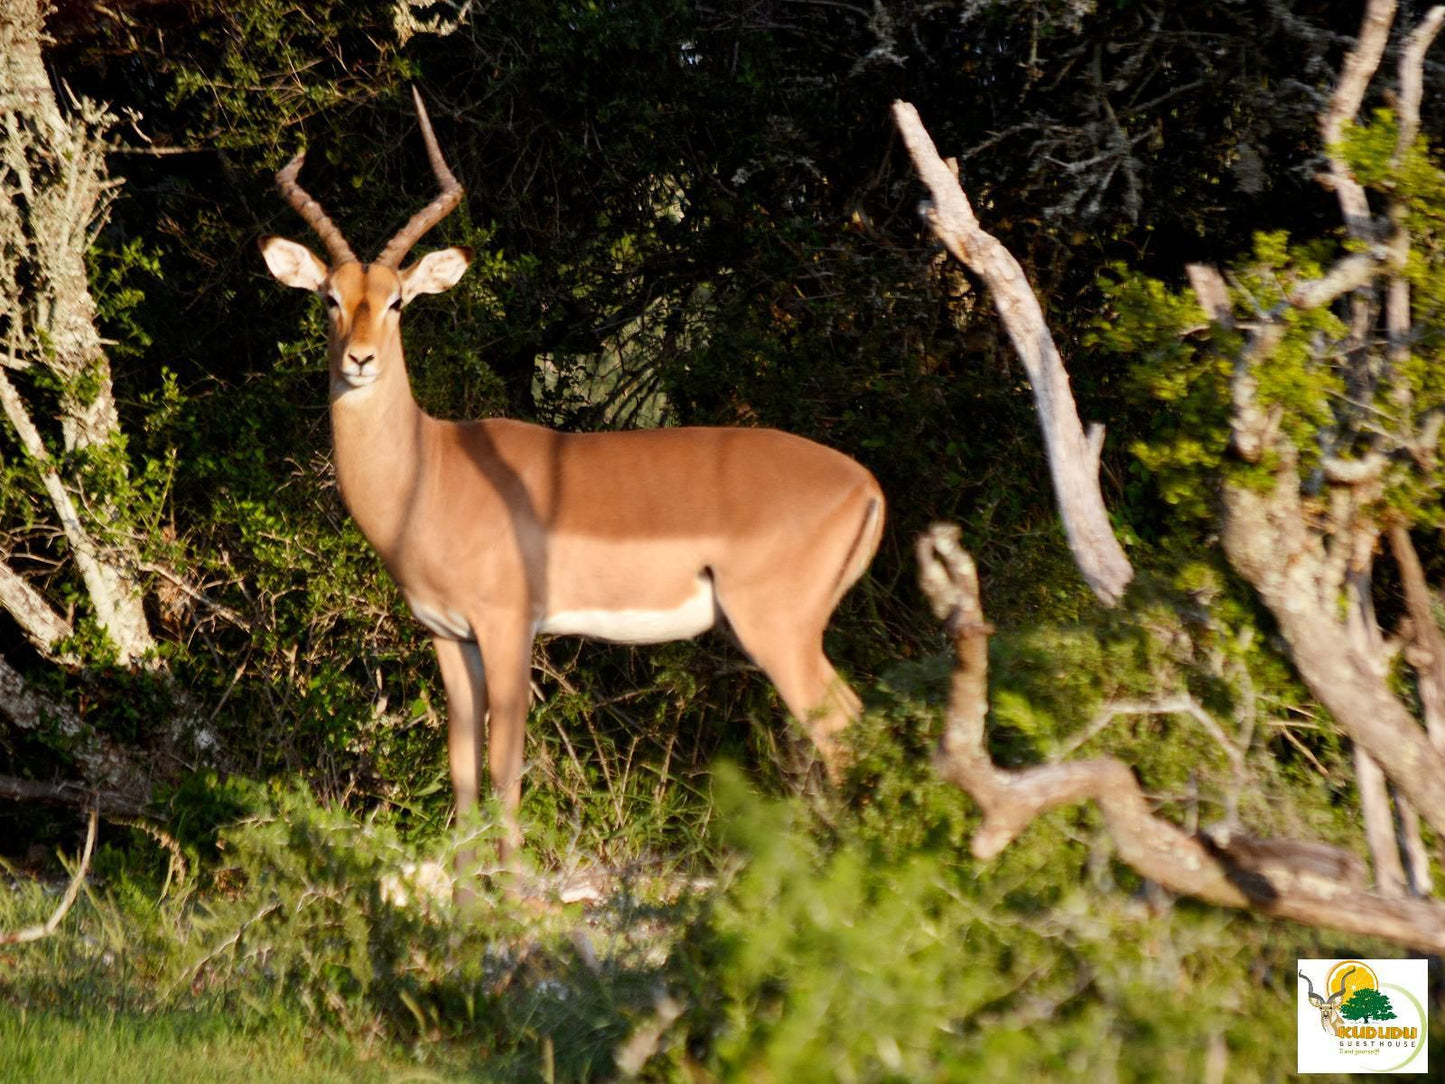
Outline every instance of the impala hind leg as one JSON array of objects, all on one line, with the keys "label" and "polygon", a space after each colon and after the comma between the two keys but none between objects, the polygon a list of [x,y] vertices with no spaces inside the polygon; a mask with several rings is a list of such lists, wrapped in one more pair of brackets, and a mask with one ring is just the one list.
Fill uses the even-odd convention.
[{"label": "impala hind leg", "polygon": [[772,681],[789,710],[815,746],[830,781],[838,783],[848,762],[847,751],[837,736],[861,714],[861,700],[835,671],[822,649],[822,627],[815,621],[802,626],[777,611],[776,599],[720,601],[723,612],[745,651]]}]

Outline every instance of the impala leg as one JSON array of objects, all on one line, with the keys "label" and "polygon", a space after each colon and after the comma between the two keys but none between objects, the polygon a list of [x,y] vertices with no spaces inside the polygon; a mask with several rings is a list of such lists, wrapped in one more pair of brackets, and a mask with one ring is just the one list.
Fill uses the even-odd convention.
[{"label": "impala leg", "polygon": [[821,649],[822,628],[801,628],[771,612],[775,607],[769,602],[754,606],[724,601],[721,607],[744,649],[769,676],[790,711],[816,747],[831,782],[839,783],[849,758],[837,735],[859,716],[862,702],[839,676]]},{"label": "impala leg", "polygon": [[811,652],[763,668],[773,680],[790,711],[799,721],[817,749],[830,781],[835,784],[840,783],[849,759],[847,750],[838,738],[839,734],[857,719],[861,711],[861,702],[854,691],[840,678],[818,644]]},{"label": "impala leg", "polygon": [[[449,764],[458,816],[465,815],[477,806],[480,794],[481,748],[483,721],[487,711],[488,695],[481,655],[475,643],[437,637],[434,644],[447,698]],[[456,856],[458,877],[470,876],[475,867],[475,855],[468,850]]]},{"label": "impala leg", "polygon": [[501,805],[505,835],[501,847],[501,859],[506,865],[521,845],[521,833],[518,821],[523,763],[525,727],[530,695],[531,627],[519,631],[494,622],[487,632],[479,633],[479,643],[489,677],[488,759],[493,790]]}]

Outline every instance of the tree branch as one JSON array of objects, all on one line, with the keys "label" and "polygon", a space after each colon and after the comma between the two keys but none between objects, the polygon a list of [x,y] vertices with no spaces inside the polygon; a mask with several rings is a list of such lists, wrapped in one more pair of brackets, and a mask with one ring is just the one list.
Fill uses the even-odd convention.
[{"label": "tree branch", "polygon": [[1028,375],[1033,390],[1060,513],[1076,564],[1097,596],[1109,606],[1119,601],[1134,572],[1112,529],[1099,485],[1097,448],[1092,446],[1079,420],[1067,374],[1040,307],[1020,265],[998,240],[983,231],[960,185],[956,171],[940,157],[914,106],[898,100],[893,106],[894,119],[922,180],[932,193],[932,202],[924,205],[923,214],[930,227],[949,252],[985,281],[994,297],[996,308]]},{"label": "tree branch", "polygon": [[101,790],[75,781],[44,782],[0,774],[0,798],[21,802],[30,802],[76,809],[95,809],[108,818],[133,827],[140,827],[127,818],[138,818],[145,812],[147,803],[132,795],[114,790]]},{"label": "tree branch", "polygon": [[1355,46],[1347,53],[1337,86],[1321,122],[1321,130],[1328,163],[1330,180],[1338,198],[1347,229],[1351,236],[1368,239],[1372,237],[1373,227],[1368,203],[1363,187],[1337,152],[1345,125],[1353,122],[1361,107],[1365,93],[1378,67],[1388,42],[1396,8],[1396,0],[1369,0]]},{"label": "tree branch", "polygon": [[[149,799],[151,770],[91,728],[73,707],[36,692],[4,656],[0,654],[0,713],[22,730],[34,730],[43,724],[54,728],[65,739],[66,747],[75,760],[87,787],[127,796],[137,813]],[[28,797],[17,793],[15,797]]]},{"label": "tree branch", "polygon": [[1010,771],[996,767],[986,751],[984,722],[987,711],[987,638],[991,630],[982,613],[975,564],[960,545],[957,527],[937,525],[919,539],[920,583],[954,642],[958,662],[951,683],[944,732],[935,758],[940,775],[967,791],[983,810],[984,824],[971,843],[974,856],[986,860],[1002,852],[1037,816],[1056,807],[1090,799],[1097,805],[1123,862],[1170,891],[1309,925],[1374,936],[1432,952],[1445,951],[1445,907],[1433,901],[1386,898],[1360,889],[1361,868],[1354,856],[1324,844],[1284,840],[1259,840],[1223,833],[1213,838],[1192,836],[1153,813],[1130,768],[1113,757]]},{"label": "tree branch", "polygon": [[44,597],[29,582],[19,575],[4,561],[0,559],[0,606],[13,617],[32,645],[49,659],[57,659],[52,645],[73,635],[73,627],[69,621],[55,610]]},{"label": "tree branch", "polygon": [[130,664],[155,646],[138,599],[130,597],[123,576],[105,561],[95,540],[83,524],[75,504],[51,458],[23,401],[4,369],[0,366],[0,406],[19,437],[23,448],[34,464],[68,541],[98,620],[111,639],[121,664]]},{"label": "tree branch", "polygon": [[1445,754],[1445,638],[1434,617],[1430,592],[1423,569],[1407,528],[1397,521],[1388,530],[1389,543],[1398,568],[1410,622],[1412,643],[1405,656],[1416,673],[1417,687],[1428,736],[1435,747]]},{"label": "tree branch", "polygon": [[1424,56],[1445,21],[1445,5],[1438,5],[1430,9],[1408,37],[1399,59],[1399,94],[1398,117],[1399,130],[1395,155],[1397,163],[1404,156],[1418,133],[1420,122],[1419,114],[1423,93],[1423,70]]}]

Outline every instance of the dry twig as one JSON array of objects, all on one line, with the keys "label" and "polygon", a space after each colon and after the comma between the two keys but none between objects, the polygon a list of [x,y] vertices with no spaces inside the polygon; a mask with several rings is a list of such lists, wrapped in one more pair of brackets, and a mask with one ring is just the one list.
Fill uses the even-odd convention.
[{"label": "dry twig", "polygon": [[90,814],[86,841],[80,861],[68,887],[57,908],[44,923],[8,933],[0,933],[0,944],[14,944],[31,942],[53,934],[76,899],[87,873],[97,833],[99,816],[98,809],[93,807]]}]

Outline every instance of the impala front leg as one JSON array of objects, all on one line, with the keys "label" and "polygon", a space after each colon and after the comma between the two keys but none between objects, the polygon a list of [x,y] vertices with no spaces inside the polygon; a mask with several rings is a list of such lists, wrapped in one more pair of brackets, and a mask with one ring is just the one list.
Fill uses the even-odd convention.
[{"label": "impala front leg", "polygon": [[[483,723],[488,708],[488,696],[482,657],[476,643],[436,637],[434,643],[447,699],[449,764],[458,819],[475,809],[480,797],[481,752]],[[475,854],[469,849],[457,855],[457,873],[459,877],[471,877],[475,871]]]},{"label": "impala front leg", "polygon": [[489,679],[488,757],[493,790],[501,806],[504,834],[500,852],[504,865],[508,865],[521,845],[521,833],[518,818],[524,757],[524,735],[530,695],[530,664],[533,633],[530,624],[518,629],[510,621],[494,620],[480,625],[478,641]]}]

